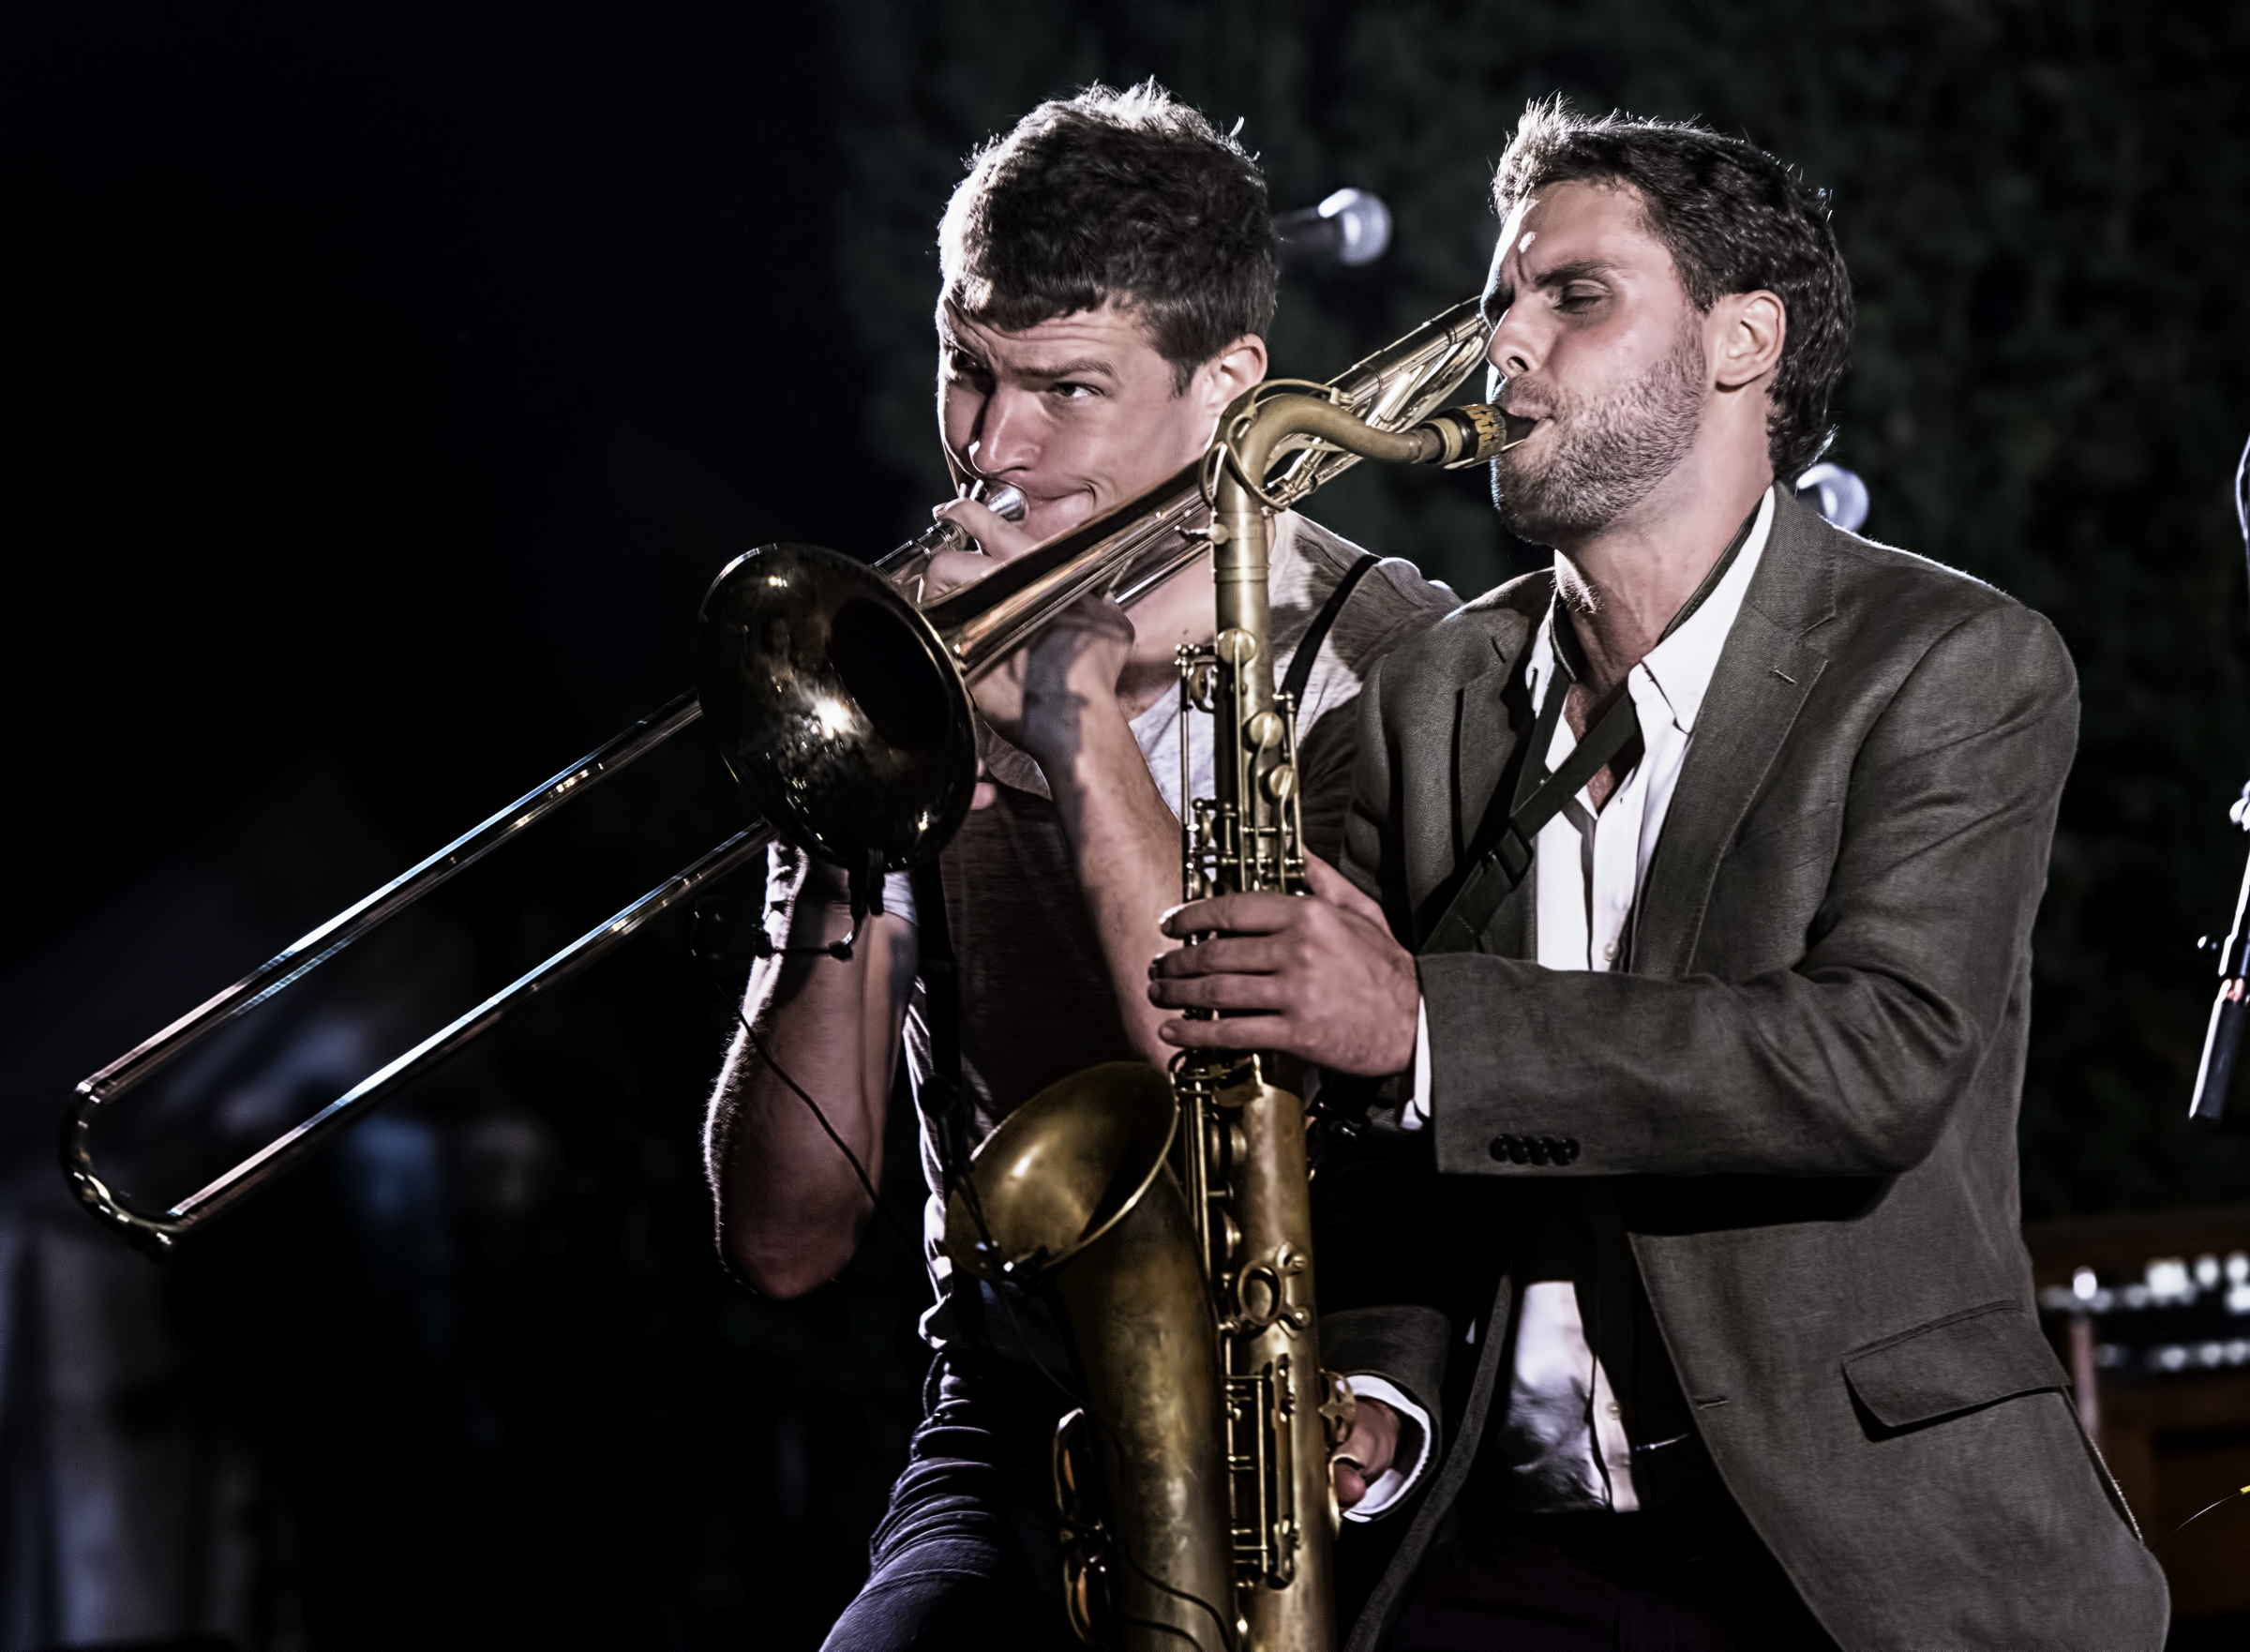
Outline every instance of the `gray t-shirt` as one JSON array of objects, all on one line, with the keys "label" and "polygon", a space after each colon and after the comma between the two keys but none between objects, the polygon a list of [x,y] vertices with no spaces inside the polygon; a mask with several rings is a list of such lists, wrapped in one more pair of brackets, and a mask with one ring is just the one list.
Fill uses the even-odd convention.
[{"label": "gray t-shirt", "polygon": [[[1137,1059],[1116,1004],[1100,941],[1075,882],[1067,838],[1040,772],[1027,756],[986,732],[982,753],[997,801],[972,814],[943,854],[942,868],[951,937],[959,972],[963,1077],[976,1107],[978,1140],[1009,1112],[1057,1080],[1101,1062]],[[1454,593],[1401,559],[1385,559],[1369,571],[1323,640],[1298,714],[1306,847],[1330,863],[1338,859],[1356,750],[1355,700],[1373,662],[1458,606]],[[1361,554],[1359,548],[1293,512],[1279,518],[1269,561],[1270,623],[1278,682],[1327,598]],[[1179,815],[1181,712],[1178,695],[1166,694],[1133,721],[1133,730],[1162,797]],[[943,1302],[950,1266],[941,1250],[940,1164],[936,1136],[924,1119],[922,1156],[931,1194],[925,1223],[927,1253],[941,1305],[924,1320],[924,1336],[941,1344],[951,1329]],[[1189,718],[1190,796],[1210,796],[1215,750],[1209,714]],[[932,1068],[927,1010],[918,984],[907,1021],[907,1058],[918,1094]],[[1001,1345],[1014,1339],[987,1314],[986,1335]]]}]

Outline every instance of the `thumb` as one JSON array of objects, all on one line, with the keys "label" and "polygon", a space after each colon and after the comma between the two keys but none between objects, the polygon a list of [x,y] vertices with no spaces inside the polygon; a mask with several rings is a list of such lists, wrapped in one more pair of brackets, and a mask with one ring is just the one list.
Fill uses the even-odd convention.
[{"label": "thumb", "polygon": [[1332,1479],[1338,1506],[1342,1509],[1352,1509],[1364,1499],[1368,1483],[1365,1474],[1359,1465],[1348,1459],[1337,1457],[1331,1464]]},{"label": "thumb", "polygon": [[1365,919],[1388,931],[1388,922],[1379,906],[1328,863],[1309,851],[1305,855],[1308,879],[1315,896],[1348,912]]}]

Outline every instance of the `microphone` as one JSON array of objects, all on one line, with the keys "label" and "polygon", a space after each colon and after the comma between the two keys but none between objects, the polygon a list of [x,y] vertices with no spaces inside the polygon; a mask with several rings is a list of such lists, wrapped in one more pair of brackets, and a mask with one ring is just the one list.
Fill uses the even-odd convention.
[{"label": "microphone", "polygon": [[[2215,1121],[2221,1118],[2250,1019],[2250,864],[2246,864],[2228,935],[2218,949],[2217,972],[2220,978],[2191,1098],[2190,1118]],[[2235,504],[2244,541],[2246,565],[2250,563],[2250,443],[2246,443],[2234,478]],[[2246,785],[2229,812],[2229,819],[2250,833],[2250,785]]]},{"label": "microphone", "polygon": [[[2216,1120],[2222,1117],[2250,1016],[2250,865],[2246,864],[2229,933],[2217,949],[2219,984],[2207,1026],[2205,1041],[2190,1101],[2190,1119]],[[2245,786],[2241,799],[2229,809],[2229,818],[2250,832],[2250,785]],[[2210,937],[2198,944],[2208,948]]]},{"label": "microphone", "polygon": [[1276,216],[1274,222],[1278,259],[1283,270],[1329,264],[1354,268],[1373,262],[1388,248],[1391,236],[1391,215],[1381,198],[1355,188],[1339,188],[1316,205]]},{"label": "microphone", "polygon": [[1802,500],[1813,505],[1825,519],[1845,532],[1855,532],[1867,519],[1869,509],[1869,493],[1861,476],[1836,464],[1823,462],[1813,466],[1797,478],[1792,491]]}]

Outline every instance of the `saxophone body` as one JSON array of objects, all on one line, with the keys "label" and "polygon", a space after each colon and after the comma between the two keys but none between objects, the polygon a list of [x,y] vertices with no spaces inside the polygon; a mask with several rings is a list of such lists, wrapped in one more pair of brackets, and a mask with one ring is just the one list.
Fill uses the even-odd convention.
[{"label": "saxophone body", "polygon": [[[1035,1289],[1059,1315],[1073,1353],[1083,1403],[1058,1428],[1055,1467],[1071,1622],[1087,1644],[1138,1652],[1322,1652],[1337,1644],[1331,1560],[1338,1522],[1328,1454],[1350,1426],[1354,1402],[1320,1360],[1304,1111],[1257,1051],[1195,1051],[1177,1058],[1168,1075],[1135,1062],[1096,1067],[1050,1088],[1008,1116],[981,1148],[947,1204],[947,1246],[957,1269],[1007,1289]],[[1217,593],[1213,639],[1180,651],[1182,707],[1210,713],[1215,743],[1213,796],[1186,802],[1187,743],[1183,718],[1183,894],[1190,899],[1234,893],[1303,893],[1305,885],[1294,707],[1276,692],[1268,608],[1268,559],[1277,515],[1358,457],[1465,466],[1499,451],[1499,418],[1482,406],[1429,413],[1482,358],[1474,323],[1445,352],[1430,351],[1427,326],[1391,350],[1420,340],[1422,375],[1392,373],[1382,398],[1414,421],[1390,431],[1359,416],[1369,404],[1339,383],[1267,383],[1227,410],[1199,477]],[[1365,384],[1384,353],[1355,371]]]}]

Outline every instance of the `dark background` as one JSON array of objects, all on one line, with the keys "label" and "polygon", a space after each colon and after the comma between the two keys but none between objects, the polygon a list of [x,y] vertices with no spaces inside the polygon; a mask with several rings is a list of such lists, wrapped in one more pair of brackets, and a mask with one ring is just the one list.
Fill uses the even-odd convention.
[{"label": "dark background", "polygon": [[[886,549],[944,489],[928,427],[934,223],[968,149],[1042,97],[1154,73],[1264,153],[1278,207],[1358,184],[1392,204],[1398,241],[1378,265],[1285,281],[1276,370],[1322,378],[1478,285],[1493,232],[1484,185],[1526,98],[1551,93],[1741,130],[1832,188],[1862,318],[1835,452],[1873,491],[1868,533],[1986,577],[2053,616],[2079,662],[2086,713],[2041,924],[2023,1186],[2031,1216],[2250,1198],[2243,1137],[2182,1120],[2210,987],[2194,939],[2223,924],[2243,848],[2223,813],[2250,770],[2250,634],[2228,483],[2250,420],[2242,272],[2250,253],[2250,9],[2221,4],[1546,4],[909,6],[828,8],[9,5],[0,15],[8,609],[13,898],[0,969],[36,1002],[93,1001],[164,890],[200,867],[294,893],[197,954],[120,1045],[684,685],[695,602],[725,558],[767,537]],[[796,1304],[762,1302],[728,1284],[712,1254],[698,1126],[728,1020],[672,929],[659,929],[497,1044],[474,1089],[428,1097],[423,1114],[501,1106],[535,1143],[505,1222],[448,1204],[431,1256],[404,1271],[332,1164],[229,1219],[161,1276],[171,1353],[142,1406],[226,1440],[248,1464],[258,1640],[328,1647],[466,1643],[810,1646],[850,1589],[913,1416],[919,1269],[879,1227],[845,1280]],[[727,818],[732,800],[682,761],[447,902],[454,950],[488,987]],[[1474,593],[1522,566],[1469,480],[1358,473],[1315,514]],[[0,1094],[0,1140],[38,1177],[67,1080]]]}]

